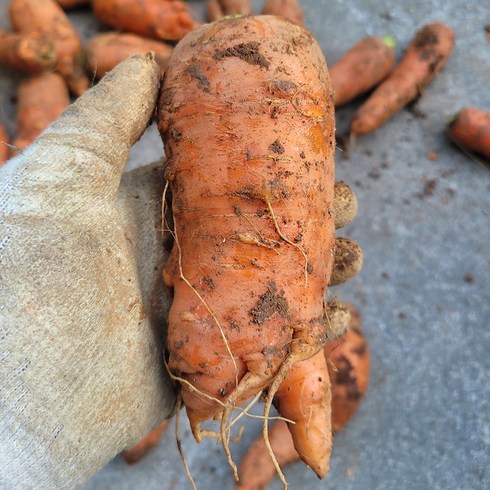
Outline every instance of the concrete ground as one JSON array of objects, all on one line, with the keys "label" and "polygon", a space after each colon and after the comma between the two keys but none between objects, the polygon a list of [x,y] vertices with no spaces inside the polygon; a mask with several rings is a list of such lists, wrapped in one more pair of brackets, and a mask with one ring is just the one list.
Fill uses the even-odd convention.
[{"label": "concrete ground", "polygon": [[[449,490],[490,488],[490,219],[490,171],[458,150],[447,138],[444,125],[459,108],[470,105],[490,111],[490,40],[484,29],[490,22],[489,3],[479,0],[412,0],[408,2],[369,0],[302,0],[307,25],[322,47],[330,66],[350,47],[366,35],[394,34],[398,42],[396,50],[398,59],[415,31],[427,22],[444,21],[456,31],[456,48],[445,69],[410,110],[404,110],[373,134],[359,139],[348,153],[336,151],[337,179],[347,180],[356,192],[360,203],[358,219],[341,234],[357,240],[365,252],[365,265],[361,274],[334,292],[341,298],[360,307],[365,332],[371,347],[372,377],[367,396],[349,426],[335,438],[330,474],[321,482],[300,462],[285,469],[291,489],[440,489]],[[84,490],[109,489],[179,489],[190,488],[175,447],[174,434],[169,430],[156,450],[138,465],[128,467],[119,456],[85,484]],[[219,446],[211,440],[196,446],[183,419],[183,448],[199,489],[233,489],[233,479]],[[156,159],[162,154],[162,143],[152,127],[130,156],[131,167]],[[14,106],[11,101],[15,81],[10,74],[0,71],[1,106],[0,119],[13,131]],[[261,430],[257,421],[246,421],[246,431],[241,443],[231,448],[237,461]],[[358,102],[337,111],[338,134],[344,134]],[[72,15],[85,38],[100,27],[81,12]],[[198,16],[202,14],[204,2],[191,2]],[[0,27],[9,23],[1,10]],[[277,478],[269,488],[282,488]],[[0,0],[3,10],[7,2]]]}]

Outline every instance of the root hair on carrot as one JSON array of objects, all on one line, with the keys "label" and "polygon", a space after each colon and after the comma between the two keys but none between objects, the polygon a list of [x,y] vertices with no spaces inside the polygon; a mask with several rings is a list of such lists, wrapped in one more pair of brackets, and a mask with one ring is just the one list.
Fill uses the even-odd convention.
[{"label": "root hair on carrot", "polygon": [[196,485],[191,473],[186,459],[184,453],[181,440],[179,435],[180,419],[180,413],[182,402],[182,397],[180,393],[177,397],[176,409],[175,420],[176,420],[175,425],[175,435],[177,448],[185,469],[186,474],[192,486],[193,490],[197,490]]}]

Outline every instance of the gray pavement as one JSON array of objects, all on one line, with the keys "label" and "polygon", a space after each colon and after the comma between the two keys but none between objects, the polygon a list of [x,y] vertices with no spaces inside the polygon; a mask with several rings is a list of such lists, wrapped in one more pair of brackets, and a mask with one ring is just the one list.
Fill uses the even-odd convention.
[{"label": "gray pavement", "polygon": [[[398,41],[398,59],[415,31],[425,23],[443,20],[456,31],[456,48],[445,69],[410,110],[404,110],[373,134],[359,139],[348,155],[337,150],[337,178],[345,180],[355,189],[360,203],[358,219],[341,233],[360,242],[366,258],[363,273],[334,292],[341,298],[359,306],[372,355],[372,377],[368,394],[350,425],[335,438],[330,474],[321,482],[299,462],[287,468],[286,475],[292,489],[446,489],[490,489],[490,171],[456,149],[446,137],[444,127],[450,117],[460,108],[469,104],[490,111],[490,43],[483,27],[490,22],[490,6],[487,1],[425,0],[398,1],[356,0],[302,0],[308,27],[321,45],[330,65],[347,49],[366,35],[394,34]],[[82,488],[86,489],[190,489],[176,450],[173,432],[168,432],[157,449],[138,465],[128,467],[118,456]],[[183,419],[183,446],[199,489],[232,489],[234,480],[218,445],[212,441],[195,444]],[[154,160],[162,154],[162,145],[153,127],[130,155],[130,167]],[[12,132],[14,78],[8,73],[0,72],[1,107],[0,122],[7,121]],[[247,421],[244,439],[231,450],[238,461],[249,443],[261,432],[257,421]],[[357,103],[337,111],[338,134],[344,134]],[[84,36],[98,29],[98,24],[81,13],[73,15]],[[190,2],[200,14],[204,2]],[[427,157],[429,151],[438,152],[435,162]],[[8,23],[0,11],[0,27]],[[276,478],[270,489],[282,488]]]}]

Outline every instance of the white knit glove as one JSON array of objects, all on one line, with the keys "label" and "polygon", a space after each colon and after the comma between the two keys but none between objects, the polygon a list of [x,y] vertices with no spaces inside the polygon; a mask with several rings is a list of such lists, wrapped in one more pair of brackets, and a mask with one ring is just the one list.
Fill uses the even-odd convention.
[{"label": "white knit glove", "polygon": [[0,488],[69,488],[91,476],[120,451],[136,442],[171,413],[175,395],[162,365],[162,342],[168,299],[162,285],[161,272],[166,257],[161,230],[161,196],[164,179],[159,165],[137,170],[121,178],[130,147],[142,135],[153,113],[159,85],[159,67],[150,56],[129,58],[76,102],[21,155],[0,169]]}]

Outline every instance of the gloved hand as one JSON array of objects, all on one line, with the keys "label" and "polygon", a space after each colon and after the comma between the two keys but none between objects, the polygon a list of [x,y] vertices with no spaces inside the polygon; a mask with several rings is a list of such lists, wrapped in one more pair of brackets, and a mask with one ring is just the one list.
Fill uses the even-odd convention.
[{"label": "gloved hand", "polygon": [[162,338],[168,297],[162,286],[161,273],[166,256],[161,229],[161,199],[164,181],[161,165],[143,168],[121,176],[130,147],[142,135],[152,115],[158,93],[160,69],[151,56],[129,59],[78,100],[19,157],[10,161],[0,172],[0,488],[68,488],[94,474],[117,453],[135,442],[172,413],[175,397],[162,363]]},{"label": "gloved hand", "polygon": [[[122,175],[130,146],[141,136],[151,118],[157,98],[160,69],[150,56],[129,58],[74,104],[21,155],[0,168],[0,488],[68,488],[87,479],[123,449],[132,445],[172,413],[175,397],[162,360],[164,328],[170,298],[160,275],[167,257],[162,238],[161,200],[164,183],[162,164],[156,164]],[[355,242],[340,238],[336,242],[335,262],[331,285],[346,281],[360,270],[363,255]],[[354,218],[357,208],[355,197],[345,184],[337,183],[335,193],[336,228],[344,226]],[[348,320],[343,306],[331,301],[327,305],[333,336],[341,335]]]}]

